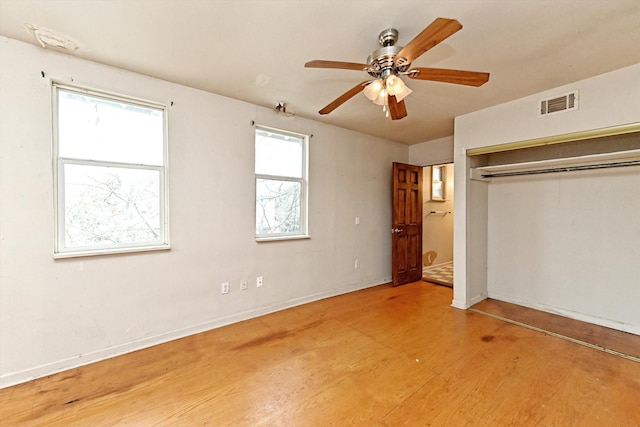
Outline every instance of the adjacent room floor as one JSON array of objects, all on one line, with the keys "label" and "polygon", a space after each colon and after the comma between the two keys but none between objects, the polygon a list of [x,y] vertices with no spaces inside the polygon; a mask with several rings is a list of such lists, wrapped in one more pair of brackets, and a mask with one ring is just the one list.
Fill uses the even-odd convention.
[{"label": "adjacent room floor", "polygon": [[423,268],[423,275],[422,280],[437,284],[442,285],[453,288],[453,261],[445,263],[429,266]]},{"label": "adjacent room floor", "polygon": [[3,426],[202,426],[543,426],[634,426],[640,424],[640,363],[471,310],[462,311],[451,307],[452,290],[421,281],[398,287],[384,285],[292,308],[19,385],[0,391],[0,418]]}]

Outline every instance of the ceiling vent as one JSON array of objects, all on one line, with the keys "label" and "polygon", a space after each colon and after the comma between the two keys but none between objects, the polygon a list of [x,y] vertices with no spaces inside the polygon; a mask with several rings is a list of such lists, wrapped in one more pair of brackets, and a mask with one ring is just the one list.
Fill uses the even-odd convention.
[{"label": "ceiling vent", "polygon": [[552,98],[545,99],[540,101],[539,116],[546,116],[550,114],[576,110],[578,109],[578,90],[571,92]]}]

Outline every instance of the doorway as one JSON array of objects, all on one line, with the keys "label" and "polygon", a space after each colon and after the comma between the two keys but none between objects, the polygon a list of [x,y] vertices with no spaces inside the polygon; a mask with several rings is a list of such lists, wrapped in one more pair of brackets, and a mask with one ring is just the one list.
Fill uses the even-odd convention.
[{"label": "doorway", "polygon": [[423,204],[422,251],[423,280],[453,288],[453,236],[454,214],[454,167],[453,163],[426,166],[423,169]]}]

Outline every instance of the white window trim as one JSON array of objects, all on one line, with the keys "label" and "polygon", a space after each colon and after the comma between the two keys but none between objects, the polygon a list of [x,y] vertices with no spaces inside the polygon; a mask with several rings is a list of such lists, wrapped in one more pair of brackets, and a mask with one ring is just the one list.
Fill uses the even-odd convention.
[{"label": "white window trim", "polygon": [[[169,215],[168,156],[168,121],[166,105],[128,96],[111,93],[79,86],[70,85],[51,80],[52,106],[52,143],[54,214],[54,242],[53,255],[55,259],[141,252],[164,250],[170,249]],[[160,237],[157,241],[144,243],[94,247],[86,246],[79,249],[65,247],[61,233],[64,229],[64,204],[59,202],[64,199],[64,164],[72,164],[154,170],[158,170],[160,178]],[[59,157],[58,152],[58,89],[86,94],[92,96],[163,110],[163,166],[90,160],[82,159],[71,159]]]},{"label": "white window trim", "polygon": [[[301,232],[289,233],[255,234],[256,242],[261,242],[291,240],[310,239],[308,223],[308,184],[309,146],[309,135],[289,131],[271,127],[256,124],[255,129],[292,136],[303,139],[303,152],[302,177],[298,178],[283,176],[278,176],[255,173],[255,165],[254,168],[254,218],[253,225],[255,233],[257,214],[255,207],[257,196],[257,180],[262,179],[281,180],[301,183],[301,205],[300,210]],[[254,131],[254,151],[255,149],[255,130]]]}]

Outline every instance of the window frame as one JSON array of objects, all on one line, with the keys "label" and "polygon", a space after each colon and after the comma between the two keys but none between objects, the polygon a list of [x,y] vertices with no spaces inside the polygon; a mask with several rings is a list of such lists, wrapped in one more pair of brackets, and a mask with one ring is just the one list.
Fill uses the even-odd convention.
[{"label": "window frame", "polygon": [[441,202],[446,201],[446,183],[447,165],[435,165],[431,167],[431,201],[437,201]]},{"label": "window frame", "polygon": [[[253,222],[255,240],[259,242],[289,240],[306,239],[310,238],[309,232],[308,215],[308,205],[309,199],[308,194],[309,181],[308,177],[309,163],[309,135],[276,128],[255,124],[254,129],[254,224]],[[257,233],[257,206],[258,196],[257,192],[258,182],[260,179],[265,180],[295,182],[300,183],[300,232],[276,233],[261,234]],[[302,169],[300,178],[287,176],[264,174],[258,174],[256,171],[256,162],[257,154],[255,149],[257,141],[257,131],[263,131],[301,139],[302,141]]]},{"label": "window frame", "polygon": [[[90,256],[164,250],[170,249],[169,216],[168,159],[168,115],[166,105],[133,97],[55,81],[51,80],[52,112],[51,116],[52,124],[52,144],[54,220],[54,242],[53,255],[54,259]],[[93,245],[66,247],[65,242],[65,176],[64,171],[65,165],[80,165],[85,166],[121,168],[139,170],[154,170],[159,172],[159,234],[158,239],[151,241],[126,243],[106,245]],[[60,90],[131,105],[159,110],[162,112],[163,128],[163,135],[162,148],[163,152],[162,165],[97,160],[59,157],[59,102],[58,95]]]}]

